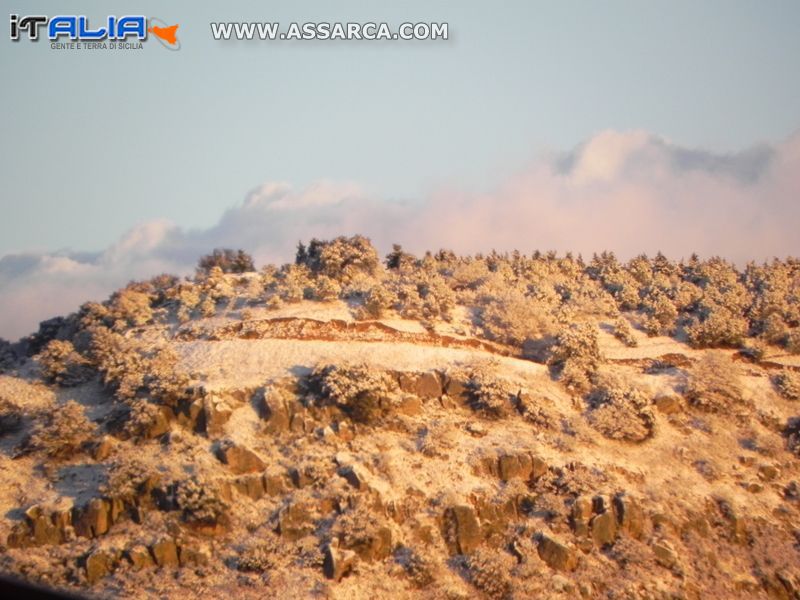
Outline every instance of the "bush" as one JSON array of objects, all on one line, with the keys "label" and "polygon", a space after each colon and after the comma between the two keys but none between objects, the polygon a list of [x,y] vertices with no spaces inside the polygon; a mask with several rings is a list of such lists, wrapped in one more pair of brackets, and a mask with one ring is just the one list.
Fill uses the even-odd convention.
[{"label": "bush", "polygon": [[628,320],[621,316],[616,319],[614,326],[614,337],[616,338],[628,347],[638,347],[638,342],[634,336],[633,331]]},{"label": "bush", "polygon": [[468,388],[471,408],[486,417],[493,419],[497,419],[507,416],[511,413],[513,406],[512,402],[516,395],[515,391],[503,380],[498,378],[493,372],[498,367],[494,363],[489,363],[475,368],[469,375]]},{"label": "bush", "polygon": [[773,381],[779,393],[785,398],[789,400],[800,400],[800,374],[789,369],[785,369],[773,377]]},{"label": "bush", "polygon": [[483,309],[482,316],[484,330],[487,337],[508,344],[520,347],[528,340],[536,340],[553,336],[555,332],[555,323],[545,304],[514,289],[505,292],[489,301]]},{"label": "bush", "polygon": [[325,275],[334,279],[346,286],[359,276],[365,276],[372,277],[376,275],[380,266],[379,256],[368,238],[357,235],[352,237],[338,237],[330,241],[324,241],[312,239],[307,248],[303,244],[299,244],[295,264],[307,266],[311,273]]},{"label": "bush", "polygon": [[743,317],[737,315],[732,311],[722,306],[716,306],[705,311],[705,316],[695,317],[692,322],[686,329],[689,341],[692,346],[700,348],[723,347],[735,347],[740,346],[747,335],[749,324]]},{"label": "bush", "polygon": [[584,393],[589,390],[591,380],[597,371],[601,358],[596,327],[588,323],[579,323],[565,326],[558,335],[556,343],[553,347],[549,361],[550,365],[560,370],[561,380],[567,388],[577,393]]},{"label": "bush", "polygon": [[217,248],[210,254],[204,256],[199,260],[197,269],[200,274],[209,274],[215,266],[220,269],[224,273],[239,273],[252,272],[256,271],[252,257],[247,253],[241,249],[237,250],[226,248]]},{"label": "bush", "polygon": [[393,378],[386,373],[363,364],[350,366],[337,366],[329,365],[317,368],[312,375],[312,387],[315,387],[325,401],[335,404],[356,421],[370,424],[381,418],[391,406],[391,396],[397,389]]},{"label": "bush", "polygon": [[588,397],[590,409],[588,417],[590,424],[607,438],[633,442],[641,442],[652,436],[655,423],[655,417],[649,400],[643,392],[625,383],[620,379],[613,377],[605,376]]},{"label": "bush", "polygon": [[329,302],[337,300],[342,291],[341,285],[335,280],[327,276],[323,275],[317,278],[314,284],[314,295],[315,299],[325,302]]},{"label": "bush", "polygon": [[381,283],[370,288],[365,298],[362,309],[363,317],[378,319],[383,317],[393,306],[397,300],[396,296]]},{"label": "bush", "polygon": [[204,477],[196,476],[182,481],[177,484],[176,500],[178,506],[183,512],[184,519],[188,522],[197,524],[214,525],[222,521],[228,508],[227,504],[220,495],[219,488]]},{"label": "bush", "polygon": [[115,328],[120,329],[126,328],[130,326],[142,326],[152,321],[153,315],[153,311],[151,305],[151,298],[149,294],[129,288],[126,288],[112,295],[109,308],[108,317],[113,320]]},{"label": "bush", "polygon": [[706,355],[690,370],[686,392],[687,399],[691,405],[708,412],[727,412],[733,408],[744,403],[742,384],[739,371],[735,364],[722,353],[713,352]]},{"label": "bush", "polygon": [[498,553],[479,548],[466,558],[466,564],[470,583],[492,600],[504,600],[512,597],[512,584],[508,574],[508,569],[498,557]]},{"label": "bush", "polygon": [[37,421],[23,448],[27,451],[39,451],[52,458],[66,458],[78,452],[85,443],[92,439],[95,427],[93,423],[87,419],[83,407],[74,401],[70,400],[61,406],[53,407],[50,411]]},{"label": "bush", "polygon": [[275,556],[279,549],[277,544],[273,542],[258,541],[245,547],[239,555],[237,566],[238,570],[243,572],[264,573],[276,566]]},{"label": "bush", "polygon": [[76,386],[88,381],[94,376],[94,372],[88,360],[76,352],[72,342],[64,340],[51,340],[36,357],[41,367],[42,375],[46,380],[64,387]]},{"label": "bush", "polygon": [[0,436],[17,431],[21,427],[23,419],[25,415],[23,409],[4,397],[0,397]]},{"label": "bush", "polygon": [[155,468],[140,460],[135,457],[124,456],[112,464],[109,469],[106,483],[101,487],[101,491],[109,497],[122,500],[133,504],[137,498],[147,495],[161,483],[161,475]]}]

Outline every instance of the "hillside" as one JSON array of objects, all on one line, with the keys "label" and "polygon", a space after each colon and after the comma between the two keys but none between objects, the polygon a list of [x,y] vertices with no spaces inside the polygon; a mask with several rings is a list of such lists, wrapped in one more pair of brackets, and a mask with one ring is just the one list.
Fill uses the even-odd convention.
[{"label": "hillside", "polygon": [[357,236],[299,246],[295,264],[256,269],[246,253],[218,252],[202,259],[194,279],[162,276],[128,285],[103,303],[86,303],[77,313],[46,322],[30,337],[0,348],[0,567],[5,573],[90,596],[113,597],[304,598],[800,598],[800,262],[792,259],[738,269],[719,258],[673,262],[661,256],[621,262],[608,253],[590,260],[549,254],[458,257],[446,251],[415,258],[398,247],[382,262],[368,240]]}]

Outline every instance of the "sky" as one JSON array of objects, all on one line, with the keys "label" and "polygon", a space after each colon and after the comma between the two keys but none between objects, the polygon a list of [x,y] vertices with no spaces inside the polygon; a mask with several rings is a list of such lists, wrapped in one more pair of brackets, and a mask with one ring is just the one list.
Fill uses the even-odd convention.
[{"label": "sky", "polygon": [[[527,251],[541,247],[588,252],[610,248],[624,254],[665,250],[678,258],[695,250],[741,260],[799,253],[797,199],[800,193],[800,3],[792,1],[558,2],[428,2],[228,2],[61,2],[57,10],[98,19],[137,12],[178,24],[182,49],[173,53],[149,41],[141,51],[54,51],[45,43],[0,41],[0,182],[0,336],[13,338],[33,329],[39,319],[75,309],[82,300],[101,298],[128,280],[166,270],[187,272],[200,254],[217,245],[242,246],[264,260],[289,259],[298,238],[365,232],[383,249],[396,240],[420,251],[439,244],[470,253],[512,243]],[[445,41],[369,42],[338,41],[226,42],[211,39],[210,21],[236,21],[447,21],[451,38]],[[6,13],[53,15],[52,2],[1,1]]]}]

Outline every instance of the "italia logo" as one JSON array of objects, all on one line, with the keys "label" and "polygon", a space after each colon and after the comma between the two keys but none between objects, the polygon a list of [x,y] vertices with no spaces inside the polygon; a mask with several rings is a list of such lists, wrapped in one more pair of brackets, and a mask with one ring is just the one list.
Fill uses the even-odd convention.
[{"label": "italia logo", "polygon": [[160,19],[138,15],[109,16],[101,24],[90,23],[88,17],[81,15],[61,15],[50,17],[39,15],[22,16],[15,14],[10,14],[10,40],[15,41],[25,38],[31,41],[38,41],[42,33],[51,42],[66,40],[74,42],[145,42],[150,34],[169,50],[180,50],[180,42],[177,37],[178,24],[169,25]]}]

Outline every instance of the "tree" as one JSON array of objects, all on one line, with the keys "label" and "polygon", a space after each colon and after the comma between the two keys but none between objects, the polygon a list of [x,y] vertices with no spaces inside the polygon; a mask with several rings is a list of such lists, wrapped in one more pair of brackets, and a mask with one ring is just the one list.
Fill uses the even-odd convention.
[{"label": "tree", "polygon": [[207,274],[215,267],[219,267],[225,273],[238,273],[253,272],[256,270],[251,256],[241,249],[235,250],[228,248],[217,248],[210,254],[203,256],[198,263],[198,273]]}]

